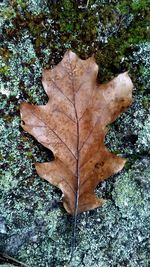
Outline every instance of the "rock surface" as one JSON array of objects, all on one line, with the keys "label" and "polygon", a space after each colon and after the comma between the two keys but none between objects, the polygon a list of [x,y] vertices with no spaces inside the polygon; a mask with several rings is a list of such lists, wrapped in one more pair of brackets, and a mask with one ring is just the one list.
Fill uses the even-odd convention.
[{"label": "rock surface", "polygon": [[[149,88],[148,83],[150,76],[149,68],[150,60],[149,56],[150,46],[148,42],[148,4],[146,0],[100,1],[70,1],[66,0],[58,1],[32,1],[15,0],[10,2],[5,0],[1,4],[1,15],[2,45],[0,50],[1,74],[1,112],[4,116],[0,120],[1,159],[2,163],[0,185],[0,251],[32,267],[65,266],[74,267],[81,266],[107,267],[114,266],[121,267],[125,266],[132,267],[148,267],[150,263],[148,252],[148,247],[150,228],[148,220],[150,216],[150,208],[148,204],[150,181],[150,160],[149,156],[150,138],[150,121],[148,101]],[[94,53],[99,67],[99,82],[106,82],[121,72],[128,70],[135,87],[133,104],[110,128],[106,140],[106,144],[112,152],[124,157],[129,158],[123,171],[101,184],[96,191],[97,195],[109,199],[102,208],[81,214],[78,223],[76,249],[71,263],[69,263],[72,226],[72,219],[64,210],[60,201],[61,192],[37,176],[34,166],[34,162],[44,162],[52,158],[52,154],[40,145],[20,128],[19,104],[24,101],[40,104],[47,103],[47,98],[41,84],[41,73],[43,68],[49,68],[60,62],[66,48],[70,48],[82,58],[86,58]]]}]

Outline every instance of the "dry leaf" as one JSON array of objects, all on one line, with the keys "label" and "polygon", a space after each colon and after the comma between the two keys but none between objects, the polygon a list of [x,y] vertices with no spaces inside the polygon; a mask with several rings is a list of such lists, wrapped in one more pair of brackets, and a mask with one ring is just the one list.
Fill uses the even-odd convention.
[{"label": "dry leaf", "polygon": [[49,98],[48,104],[42,106],[32,105],[24,102],[21,106],[21,116],[23,129],[31,134],[44,146],[51,150],[54,154],[55,160],[51,162],[41,163],[36,163],[36,169],[39,175],[54,185],[60,188],[63,193],[63,204],[68,213],[73,214],[96,208],[102,204],[105,200],[97,198],[94,192],[97,185],[102,181],[123,168],[125,160],[109,152],[104,144],[104,139],[107,132],[107,125],[114,121],[118,116],[122,112],[131,104],[132,98],[132,91],[133,85],[129,77],[127,72],[119,75],[111,81],[102,85],[97,84],[96,79],[98,71],[98,67],[93,57],[86,60],[79,59],[75,53],[67,50],[63,59],[56,67],[51,70],[44,70],[42,83]]}]

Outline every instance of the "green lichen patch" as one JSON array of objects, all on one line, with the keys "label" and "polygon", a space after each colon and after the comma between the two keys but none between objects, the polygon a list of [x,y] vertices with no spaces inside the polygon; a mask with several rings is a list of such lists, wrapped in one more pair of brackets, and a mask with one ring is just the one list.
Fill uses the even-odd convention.
[{"label": "green lichen patch", "polygon": [[[135,161],[137,162],[133,165],[133,169],[128,171],[128,173],[124,173],[126,174],[120,176],[115,183],[114,186],[113,196],[115,203],[123,213],[121,217],[126,217],[128,218],[136,216],[138,220],[142,219],[142,220],[146,219],[150,216],[150,212],[148,200],[148,190],[150,182],[150,173],[149,160],[145,158],[145,159],[141,160],[143,161],[143,166],[140,165],[142,165],[140,161]],[[135,222],[132,223],[136,223],[136,220]],[[145,188],[145,190],[142,189]]]}]

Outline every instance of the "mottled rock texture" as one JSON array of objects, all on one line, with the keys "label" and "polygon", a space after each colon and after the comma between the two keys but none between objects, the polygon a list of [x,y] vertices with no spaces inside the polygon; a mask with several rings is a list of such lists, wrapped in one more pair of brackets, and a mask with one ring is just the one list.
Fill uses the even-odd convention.
[{"label": "mottled rock texture", "polygon": [[[56,1],[33,0],[27,1],[18,0],[10,1],[4,0],[1,4],[1,29],[2,33],[0,54],[1,92],[1,112],[4,116],[0,119],[1,163],[2,161],[0,184],[0,251],[25,263],[31,267],[64,266],[75,267],[79,266],[112,267],[148,267],[150,263],[148,252],[148,246],[150,227],[148,219],[150,215],[150,209],[148,205],[148,192],[150,185],[150,160],[149,156],[150,138],[150,123],[148,99],[149,90],[148,83],[150,77],[149,68],[150,60],[149,56],[150,46],[148,32],[148,1],[144,0],[102,1],[70,1],[66,0]],[[96,190],[97,196],[109,199],[104,206],[93,211],[83,213],[79,218],[78,224],[76,248],[72,262],[68,264],[72,229],[72,221],[71,216],[67,215],[60,201],[61,192],[37,176],[34,166],[34,162],[43,162],[48,161],[54,156],[22,130],[20,126],[19,105],[24,101],[36,104],[45,104],[48,100],[41,83],[42,68],[49,68],[60,62],[66,48],[70,48],[82,58],[85,59],[94,54],[99,68],[98,82],[106,82],[121,73],[128,70],[135,87],[134,92],[134,101],[131,107],[116,122],[109,126],[110,130],[105,141],[110,150],[114,153],[128,159],[123,171],[101,184]]]}]

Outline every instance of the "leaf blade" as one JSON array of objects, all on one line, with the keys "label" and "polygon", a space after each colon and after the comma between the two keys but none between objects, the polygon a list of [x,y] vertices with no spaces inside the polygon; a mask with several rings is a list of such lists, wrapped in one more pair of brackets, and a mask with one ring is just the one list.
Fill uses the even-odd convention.
[{"label": "leaf blade", "polygon": [[21,115],[24,122],[23,128],[31,134],[41,143],[53,151],[55,158],[54,162],[46,163],[36,164],[36,169],[40,176],[47,180],[52,184],[60,188],[64,195],[63,202],[64,206],[68,213],[77,216],[78,213],[100,206],[104,201],[96,197],[94,191],[98,183],[121,170],[125,164],[125,160],[113,154],[107,150],[104,144],[104,139],[107,132],[107,124],[115,120],[117,116],[131,104],[133,84],[127,72],[119,75],[111,81],[103,85],[98,85],[96,79],[98,71],[98,67],[93,57],[86,60],[79,59],[76,54],[69,50],[65,54],[61,62],[53,70],[45,70],[43,73],[43,85],[49,99],[48,103],[44,106],[35,106],[25,103],[21,107]]}]

